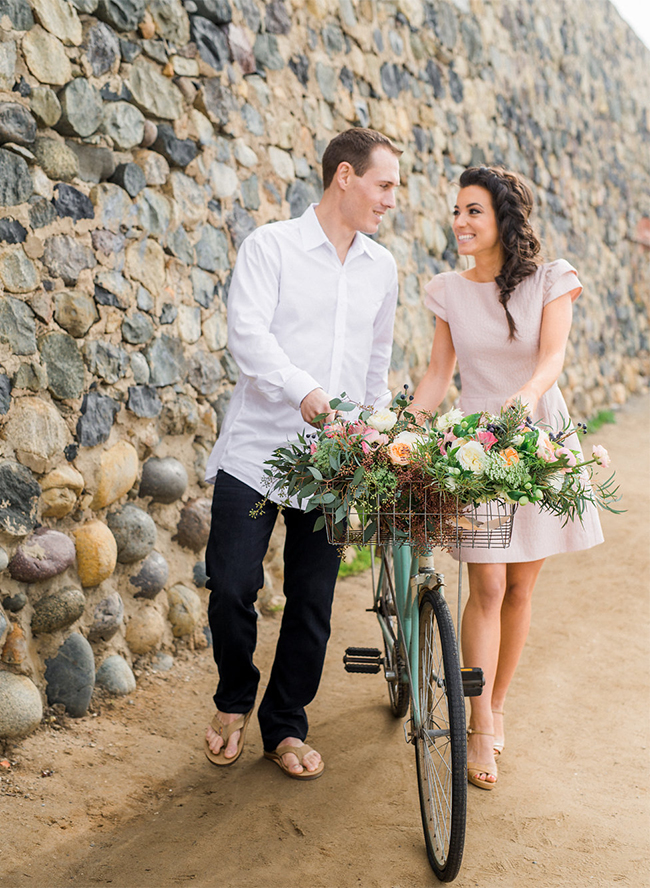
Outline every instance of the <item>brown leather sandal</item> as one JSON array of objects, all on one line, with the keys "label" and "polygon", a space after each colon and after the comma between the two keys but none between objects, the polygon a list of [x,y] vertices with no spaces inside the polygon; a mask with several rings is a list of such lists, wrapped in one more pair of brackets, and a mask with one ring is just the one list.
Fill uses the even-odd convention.
[{"label": "brown leather sandal", "polygon": [[[206,756],[211,763],[218,766],[228,766],[234,763],[239,757],[243,750],[247,726],[252,714],[252,710],[247,713],[238,717],[235,721],[230,724],[223,724],[216,713],[211,722],[211,726],[215,732],[221,736],[224,742],[218,753],[214,753],[210,748],[207,739],[204,740],[204,748]],[[237,750],[234,756],[227,758],[224,753],[231,735],[237,731],[241,731],[237,746]]]},{"label": "brown leather sandal", "polygon": [[[487,790],[492,790],[496,784],[498,775],[496,763],[481,763],[468,761],[467,765],[468,781],[479,788]],[[474,730],[470,726],[467,730],[468,736],[472,734],[480,734],[488,736],[494,736],[492,732],[486,732]],[[495,777],[494,781],[481,780],[477,774],[485,774]]]},{"label": "brown leather sandal", "polygon": [[[324,761],[320,762],[316,770],[312,771],[308,771],[303,762],[304,757],[314,749],[305,744],[297,747],[285,744],[279,746],[272,752],[264,752],[264,757],[269,760],[275,762],[286,775],[291,778],[301,780],[306,780],[315,779],[321,776],[324,770]],[[303,765],[304,770],[299,773],[294,773],[290,769],[284,762],[282,756],[291,753],[297,757],[300,764]]]}]

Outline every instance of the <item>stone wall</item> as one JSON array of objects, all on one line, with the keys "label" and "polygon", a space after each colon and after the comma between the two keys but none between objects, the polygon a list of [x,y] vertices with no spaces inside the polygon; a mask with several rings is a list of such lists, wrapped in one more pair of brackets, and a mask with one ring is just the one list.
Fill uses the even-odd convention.
[{"label": "stone wall", "polygon": [[[457,266],[449,222],[453,184],[464,165],[500,161],[530,177],[538,199],[537,223],[550,259],[562,255],[578,266],[586,294],[579,302],[563,386],[580,419],[643,388],[648,371],[648,203],[649,53],[605,0],[518,0],[183,0],[0,0],[0,693],[0,737],[24,734],[39,722],[43,701],[64,705],[72,716],[85,714],[95,683],[113,693],[130,693],[139,668],[167,668],[178,645],[205,644],[203,549],[209,521],[209,492],[201,477],[238,372],[226,347],[227,284],[239,244],[256,225],[297,215],[320,194],[319,160],[330,137],[353,124],[386,131],[404,149],[399,207],[382,226],[381,241],[394,252],[401,272],[401,292],[392,365],[393,386],[418,380],[428,360],[433,323],[422,305],[422,286],[433,273]],[[274,593],[272,568],[265,601]]]}]

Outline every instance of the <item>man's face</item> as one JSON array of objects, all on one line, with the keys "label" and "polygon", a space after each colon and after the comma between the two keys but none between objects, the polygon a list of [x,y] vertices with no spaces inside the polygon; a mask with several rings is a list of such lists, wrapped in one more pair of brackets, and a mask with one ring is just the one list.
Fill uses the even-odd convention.
[{"label": "man's face", "polygon": [[387,210],[396,207],[395,191],[399,184],[399,160],[389,149],[378,147],[372,151],[370,165],[362,177],[357,176],[351,168],[347,180],[343,202],[343,210],[346,220],[352,229],[368,234],[375,234],[379,228],[383,215]]}]

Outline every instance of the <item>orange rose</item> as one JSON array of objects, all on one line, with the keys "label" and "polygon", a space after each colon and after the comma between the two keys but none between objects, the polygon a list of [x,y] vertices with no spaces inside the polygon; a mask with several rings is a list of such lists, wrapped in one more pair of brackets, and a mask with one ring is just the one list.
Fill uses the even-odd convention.
[{"label": "orange rose", "polygon": [[389,458],[392,463],[396,465],[404,465],[408,464],[410,458],[411,448],[407,443],[394,441],[387,448]]},{"label": "orange rose", "polygon": [[504,459],[508,467],[515,465],[520,461],[520,457],[516,450],[512,447],[509,447],[504,450],[500,451],[500,454]]}]

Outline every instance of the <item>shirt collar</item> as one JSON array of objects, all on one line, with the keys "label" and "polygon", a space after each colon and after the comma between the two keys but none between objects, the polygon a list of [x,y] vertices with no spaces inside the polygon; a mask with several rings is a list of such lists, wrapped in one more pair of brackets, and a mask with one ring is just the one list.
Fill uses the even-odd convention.
[{"label": "shirt collar", "polygon": [[[312,203],[305,211],[300,218],[300,229],[304,248],[308,251],[324,244],[332,245],[320,224],[315,212],[316,203]],[[370,241],[359,232],[356,232],[348,253],[348,258],[352,258],[364,252],[371,258],[375,258],[370,248]]]}]

